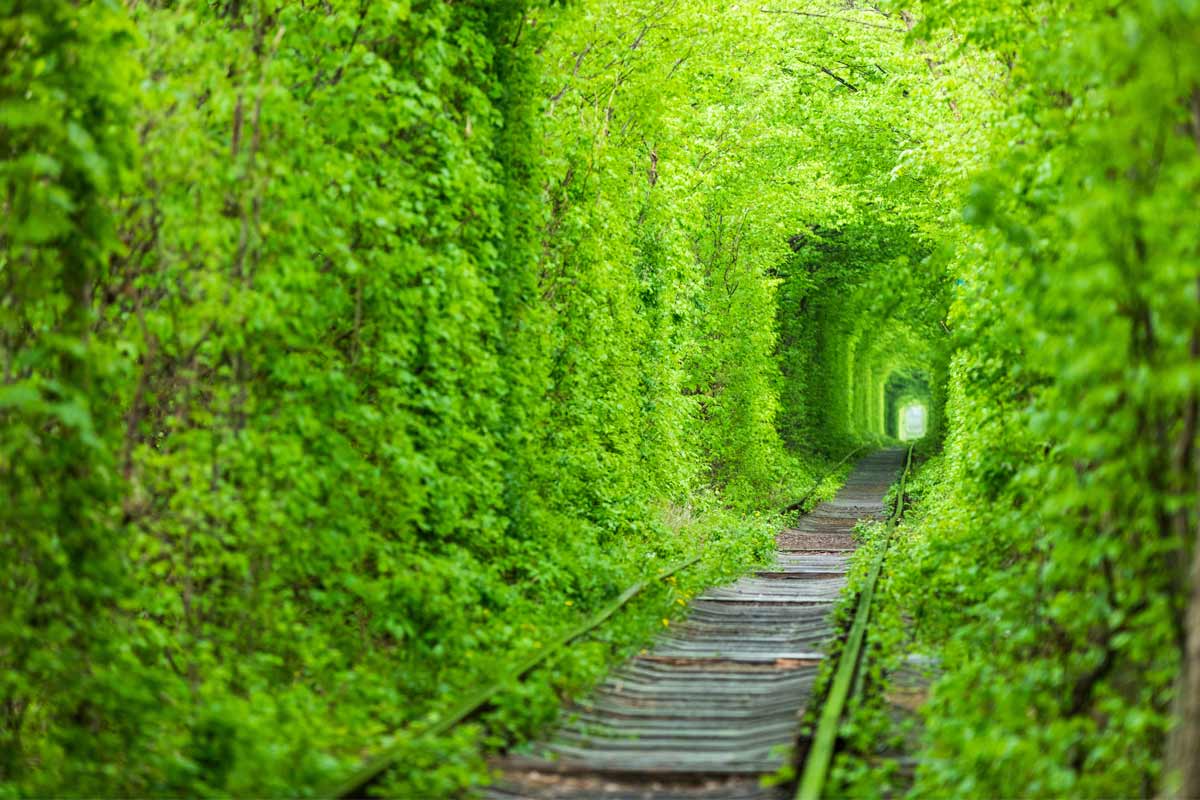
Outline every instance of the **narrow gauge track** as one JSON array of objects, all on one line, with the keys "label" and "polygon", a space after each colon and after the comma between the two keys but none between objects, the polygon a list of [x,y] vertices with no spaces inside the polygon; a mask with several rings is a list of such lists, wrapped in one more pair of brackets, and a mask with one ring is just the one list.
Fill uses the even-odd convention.
[{"label": "narrow gauge track", "polygon": [[759,787],[759,776],[776,771],[789,756],[832,630],[830,615],[845,584],[847,557],[855,548],[851,533],[857,521],[885,517],[884,496],[904,466],[905,451],[893,448],[860,459],[839,494],[778,535],[776,564],[727,586],[712,589],[694,601],[687,621],[661,636],[649,653],[633,658],[602,683],[590,697],[567,709],[551,736],[533,748],[536,757],[511,755],[495,762],[503,778],[484,795],[491,800],[611,798],[752,799],[789,797],[785,790]]}]

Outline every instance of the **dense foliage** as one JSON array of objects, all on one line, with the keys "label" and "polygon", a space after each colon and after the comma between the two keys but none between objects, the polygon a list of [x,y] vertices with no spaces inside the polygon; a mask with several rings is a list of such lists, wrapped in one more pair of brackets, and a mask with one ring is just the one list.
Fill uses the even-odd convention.
[{"label": "dense foliage", "polygon": [[[1116,8],[1039,6],[1020,16],[1003,5],[939,11],[928,18],[932,30],[955,29],[1008,90],[993,116],[995,162],[974,181],[965,203],[964,219],[973,226],[956,263],[963,284],[950,319],[961,346],[950,373],[949,436],[941,483],[914,554],[911,581],[924,587],[918,614],[926,634],[943,648],[947,674],[935,691],[929,717],[929,755],[917,785],[922,794],[1129,796],[1154,794],[1163,784],[1172,695],[1184,644],[1200,632],[1185,629],[1191,551],[1195,546],[1197,486],[1196,433],[1200,307],[1197,302],[1200,244],[1194,232],[1195,198],[1200,187],[1200,64],[1195,57],[1200,15],[1191,4],[1131,3]],[[1175,766],[1196,762],[1193,748]]]},{"label": "dense foliage", "polygon": [[[9,794],[288,794],[313,792],[424,716],[659,566],[704,547],[709,556],[695,583],[729,573],[766,551],[771,523],[749,512],[780,507],[806,489],[820,462],[876,432],[890,344],[912,331],[864,321],[868,304],[903,305],[902,273],[878,267],[923,257],[929,245],[891,212],[899,190],[886,173],[902,145],[817,69],[779,60],[821,37],[796,38],[792,19],[700,3],[592,3],[560,8],[513,3],[269,2],[197,4],[11,3],[4,6],[0,150],[4,192],[2,461],[3,705],[0,776]],[[479,779],[480,735],[516,736],[554,709],[555,695],[598,673],[608,650],[581,648],[552,676],[451,742],[415,742],[392,791],[439,793]],[[634,642],[687,588],[659,592],[612,641]],[[828,155],[869,136],[871,159]],[[879,47],[870,28],[859,38],[823,48]],[[884,66],[859,81],[886,83]]]},{"label": "dense foliage", "polygon": [[[947,446],[918,484],[926,499],[894,558],[884,594],[904,598],[922,644],[946,669],[932,696],[917,792],[928,795],[1149,795],[1168,783],[1171,718],[1188,704],[1181,652],[1200,643],[1185,621],[1196,518],[1200,242],[1191,229],[1200,174],[1200,13],[1188,2],[866,5],[838,0],[754,6],[697,0],[208,2],[0,0],[0,349],[0,795],[309,795],[387,744],[406,754],[382,788],[394,794],[442,795],[484,779],[480,752],[524,736],[704,583],[735,572],[768,552],[775,510],[801,494],[829,459],[901,433],[900,409],[917,401],[929,409],[927,447]],[[647,594],[628,614],[446,739],[421,738],[419,723],[640,578],[702,550],[701,568]]]},{"label": "dense foliage", "polygon": [[[947,266],[957,286],[948,323],[956,343],[947,385],[946,450],[918,481],[919,515],[906,527],[887,587],[890,627],[880,644],[895,659],[911,648],[940,658],[942,675],[932,688],[914,796],[1078,797],[1195,796],[1198,745],[1180,718],[1196,733],[1199,629],[1195,615],[1197,466],[1200,241],[1195,234],[1195,200],[1200,184],[1200,15],[1191,3],[1134,3],[1118,5],[928,4],[916,35],[941,44],[943,82],[963,118],[952,133],[967,158],[960,189],[963,225],[954,225],[956,251]],[[845,790],[876,792],[885,784],[863,777],[862,763],[845,765]],[[867,713],[856,724],[869,731],[873,718]]]}]

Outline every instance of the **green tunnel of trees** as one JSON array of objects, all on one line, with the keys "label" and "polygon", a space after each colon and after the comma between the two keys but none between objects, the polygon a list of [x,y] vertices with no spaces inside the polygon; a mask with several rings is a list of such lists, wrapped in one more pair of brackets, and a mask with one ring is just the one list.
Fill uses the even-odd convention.
[{"label": "green tunnel of trees", "polygon": [[[451,796],[486,780],[485,754],[527,737],[706,583],[736,574],[769,554],[782,508],[851,449],[894,443],[906,404],[927,408],[920,507],[893,579],[913,600],[915,633],[945,669],[931,696],[915,793],[926,796],[1143,796],[1197,785],[1185,720],[1200,714],[1200,668],[1184,657],[1200,638],[1194,591],[1200,246],[1194,216],[1200,181],[1200,11],[1192,2],[716,3],[698,0],[79,2],[10,0],[0,5],[0,484],[0,796],[310,796],[386,745],[403,756],[378,789],[394,796]],[[538,648],[630,584],[681,558],[703,553],[702,566],[507,695],[482,719],[439,738],[419,734],[457,695]]]}]

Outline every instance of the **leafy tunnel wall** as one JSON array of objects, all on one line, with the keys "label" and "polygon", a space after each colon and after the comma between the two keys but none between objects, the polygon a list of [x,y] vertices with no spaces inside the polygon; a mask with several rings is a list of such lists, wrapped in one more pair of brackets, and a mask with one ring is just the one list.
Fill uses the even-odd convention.
[{"label": "leafy tunnel wall", "polygon": [[706,580],[748,565],[772,547],[769,514],[805,490],[833,457],[889,435],[893,408],[925,376],[932,440],[948,444],[923,485],[940,487],[914,551],[908,586],[926,601],[923,634],[947,649],[923,790],[931,796],[1136,796],[1159,786],[1195,550],[1198,390],[1195,207],[1200,182],[1196,3],[920,3],[909,9],[817,0],[800,13],[758,4],[646,0],[96,3],[11,3],[0,30],[0,342],[4,361],[0,394],[0,794],[7,796],[294,796],[311,794],[393,736],[408,768],[388,777],[395,796],[452,796],[483,779],[486,742],[525,737],[612,655],[595,641],[485,720],[431,744],[400,733],[668,561],[705,552]]},{"label": "leafy tunnel wall", "polygon": [[864,442],[878,443],[895,437],[894,415],[901,382],[926,401],[929,409],[927,432],[934,440],[940,433],[943,410],[947,351],[938,313],[947,303],[942,282],[935,277],[929,280],[929,250],[916,231],[867,218],[858,226],[843,230],[814,229],[791,238],[793,253],[780,271],[783,279],[779,311],[780,357],[782,374],[780,427],[787,442],[797,448],[818,444],[831,452],[844,452]]},{"label": "leafy tunnel wall", "polygon": [[[892,77],[925,69],[882,29],[861,25],[839,38],[746,5],[699,2],[254,2],[95,4],[51,0],[6,21],[3,119],[2,335],[0,573],[9,591],[0,646],[0,779],[17,794],[296,796],[342,772],[373,747],[594,609],[662,563],[705,551],[710,580],[770,549],[768,514],[802,494],[831,459],[880,434],[889,352],[929,338],[946,305],[931,253],[930,216],[904,199],[924,194],[926,178],[890,172],[904,150],[909,120],[945,117],[943,106]],[[447,794],[478,778],[485,732],[473,729],[410,760],[429,767],[392,776],[400,796]],[[555,685],[500,709],[488,730],[517,739],[558,707]],[[804,61],[877,63],[845,86]],[[600,651],[582,647],[566,684],[602,667]]]}]

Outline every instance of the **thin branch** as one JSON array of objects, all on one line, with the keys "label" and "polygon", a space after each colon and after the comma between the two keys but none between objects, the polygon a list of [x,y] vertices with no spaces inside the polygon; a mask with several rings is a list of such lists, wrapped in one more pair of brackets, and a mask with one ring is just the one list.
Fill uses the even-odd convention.
[{"label": "thin branch", "polygon": [[586,56],[593,48],[595,42],[590,42],[582,51],[578,53],[570,78],[565,83],[561,90],[555,95],[550,98],[552,108],[561,100],[567,91],[573,80],[577,77],[583,61]]},{"label": "thin branch", "polygon": [[802,11],[797,10],[760,8],[760,13],[779,14],[790,14],[800,16],[815,18],[829,19],[847,22],[863,26],[899,33],[904,33],[902,29],[888,25],[834,15]]},{"label": "thin branch", "polygon": [[[941,73],[938,64],[930,54],[927,48],[927,43],[922,39],[918,39],[930,74],[936,81],[940,81]],[[916,24],[914,18],[906,11],[901,11],[900,15],[910,35]],[[962,116],[957,104],[952,97],[946,94],[946,100],[955,118],[961,120]]]},{"label": "thin branch", "polygon": [[840,84],[847,88],[853,92],[859,91],[855,85],[844,79],[826,67],[815,63],[800,60],[800,62],[817,69],[836,80]]}]

